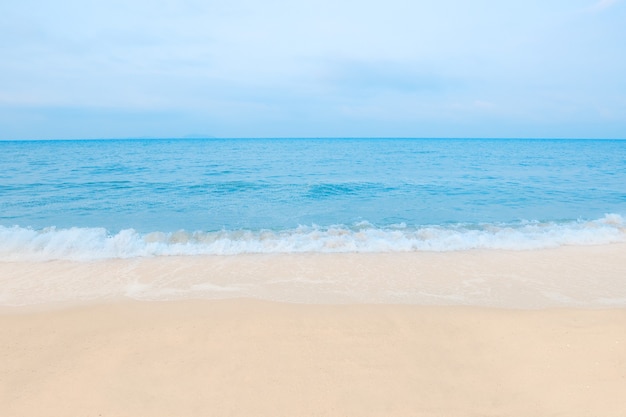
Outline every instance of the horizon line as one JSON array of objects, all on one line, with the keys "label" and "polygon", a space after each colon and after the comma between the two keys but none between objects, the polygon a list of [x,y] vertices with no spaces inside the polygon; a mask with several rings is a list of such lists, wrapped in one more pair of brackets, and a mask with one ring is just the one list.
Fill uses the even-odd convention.
[{"label": "horizon line", "polygon": [[30,138],[8,139],[0,139],[0,142],[37,141],[91,141],[114,140],[224,140],[288,140],[292,139],[305,140],[366,140],[387,139],[410,140],[626,140],[626,137],[516,137],[508,136],[498,137],[490,136],[486,137],[470,136],[465,137],[445,136],[339,136],[247,136],[225,137],[206,135],[195,135],[191,136],[177,136],[171,137],[165,136],[161,137],[157,136],[117,137],[81,138]]}]

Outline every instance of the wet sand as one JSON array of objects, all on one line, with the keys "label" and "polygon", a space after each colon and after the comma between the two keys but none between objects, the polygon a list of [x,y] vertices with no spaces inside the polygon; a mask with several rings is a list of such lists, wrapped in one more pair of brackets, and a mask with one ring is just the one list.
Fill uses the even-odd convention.
[{"label": "wet sand", "polygon": [[626,305],[626,243],[594,246],[574,246],[527,251],[481,250],[451,252],[337,253],[246,254],[227,256],[200,256],[115,259],[86,262],[76,262],[61,260],[41,262],[0,262],[0,306],[24,306],[107,302],[127,299],[156,300],[251,298],[286,302],[328,304],[339,303],[366,303],[433,305],[465,305],[527,309],[557,307],[607,308]]}]

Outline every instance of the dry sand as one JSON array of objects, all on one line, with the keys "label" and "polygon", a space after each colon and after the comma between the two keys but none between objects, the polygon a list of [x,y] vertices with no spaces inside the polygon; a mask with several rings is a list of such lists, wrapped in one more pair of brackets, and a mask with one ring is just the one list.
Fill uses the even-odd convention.
[{"label": "dry sand", "polygon": [[626,309],[598,310],[511,310],[470,307],[426,307],[403,305],[305,305],[246,300],[203,301],[123,302],[16,314],[4,311],[0,318],[0,416],[374,416],[512,416],[623,417],[626,413]]}]

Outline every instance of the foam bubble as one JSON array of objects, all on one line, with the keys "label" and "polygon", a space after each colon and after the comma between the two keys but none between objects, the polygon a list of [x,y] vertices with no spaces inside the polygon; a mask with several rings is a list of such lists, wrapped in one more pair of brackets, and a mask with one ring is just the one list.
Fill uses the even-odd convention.
[{"label": "foam bubble", "polygon": [[190,232],[182,230],[167,233],[158,231],[142,234],[128,228],[113,235],[102,228],[80,228],[58,229],[53,227],[37,230],[15,226],[11,227],[0,226],[0,260],[7,261],[29,260],[38,261],[61,259],[84,261],[89,260],[154,256],[210,254],[215,255],[233,255],[245,253],[357,252],[432,251],[452,251],[478,249],[530,250],[568,245],[595,245],[619,242],[626,242],[626,227],[623,217],[617,214],[607,214],[603,218],[591,221],[547,222],[528,221],[508,224],[461,224],[412,227],[402,224],[379,228],[365,222],[360,222],[352,226],[337,225],[329,227],[303,226],[294,229],[277,231],[265,230],[258,231],[246,230],[204,232],[200,231]]}]

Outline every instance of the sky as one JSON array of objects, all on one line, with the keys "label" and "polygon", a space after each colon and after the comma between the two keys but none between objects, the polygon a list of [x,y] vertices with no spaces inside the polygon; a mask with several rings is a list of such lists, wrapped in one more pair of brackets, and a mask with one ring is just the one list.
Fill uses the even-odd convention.
[{"label": "sky", "polygon": [[626,138],[626,0],[437,0],[359,0],[254,0],[151,0],[121,1],[66,0],[62,2],[22,0],[0,2],[0,139],[50,139],[168,137],[444,137],[621,138]]}]

